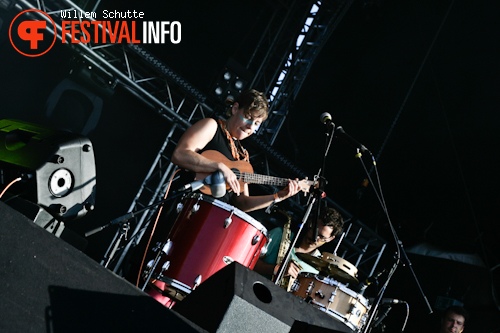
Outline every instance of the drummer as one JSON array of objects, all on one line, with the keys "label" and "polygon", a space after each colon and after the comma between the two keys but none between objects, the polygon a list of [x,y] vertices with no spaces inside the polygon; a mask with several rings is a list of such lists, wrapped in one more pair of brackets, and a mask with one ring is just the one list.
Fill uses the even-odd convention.
[{"label": "drummer", "polygon": [[[291,254],[291,259],[288,264],[284,276],[289,276],[295,279],[301,273],[308,273],[319,274],[319,271],[297,257],[295,253],[305,253],[320,258],[322,253],[317,249],[331,241],[342,232],[343,226],[343,219],[341,215],[337,210],[328,207],[321,209],[317,225],[318,232],[316,239],[313,239],[313,229],[305,230],[296,242],[296,245]],[[280,265],[277,258],[281,243],[283,228],[279,227],[272,229],[269,233],[269,238],[272,239],[269,244],[266,254],[259,259],[255,266],[254,270],[261,274],[270,278],[277,275]]]},{"label": "drummer", "polygon": [[[228,101],[229,107],[226,120],[211,118],[205,118],[200,120],[187,129],[180,139],[172,156],[172,162],[182,168],[197,173],[206,173],[210,174],[219,171],[223,174],[226,183],[230,188],[230,192],[220,199],[246,212],[266,208],[272,203],[286,199],[296,194],[300,189],[298,180],[290,180],[287,186],[276,193],[267,195],[250,196],[247,183],[240,184],[237,177],[230,167],[226,165],[224,160],[249,162],[249,153],[242,145],[240,141],[252,135],[267,118],[269,105],[267,99],[263,93],[252,89],[242,93],[233,101]],[[221,153],[224,157],[218,160],[206,158],[202,153],[208,150],[214,150]]]}]

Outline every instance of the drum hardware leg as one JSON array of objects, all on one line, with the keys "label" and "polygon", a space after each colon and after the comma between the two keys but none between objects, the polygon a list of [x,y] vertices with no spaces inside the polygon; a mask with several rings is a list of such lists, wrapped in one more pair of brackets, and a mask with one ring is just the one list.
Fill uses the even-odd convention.
[{"label": "drum hardware leg", "polygon": [[306,295],[310,295],[314,287],[314,282],[310,282],[307,289],[306,290]]},{"label": "drum hardware leg", "polygon": [[226,218],[225,217],[224,224],[224,228],[228,228],[229,226],[232,222],[232,217],[234,213],[234,211],[231,211],[230,215]]},{"label": "drum hardware leg", "polygon": [[229,265],[234,262],[234,259],[228,256],[224,256],[222,259],[225,264],[228,265]]},{"label": "drum hardware leg", "polygon": [[355,305],[357,304],[352,304],[351,307],[350,312],[349,312],[351,316],[353,316],[357,318],[359,318],[361,315],[361,310]]},{"label": "drum hardware leg", "polygon": [[196,203],[194,203],[191,209],[191,213],[195,213],[198,212],[201,206],[199,203],[202,198],[202,196],[200,195],[197,200]]},{"label": "drum hardware leg", "polygon": [[368,314],[369,313],[364,313],[361,318],[360,321],[359,328],[360,326],[360,328],[365,326],[367,320]]},{"label": "drum hardware leg", "polygon": [[151,270],[153,266],[154,260],[150,260],[146,265],[145,269],[142,272],[142,278],[145,279],[151,271]]},{"label": "drum hardware leg", "polygon": [[315,296],[317,296],[322,299],[326,298],[325,297],[325,296],[321,290],[317,290],[319,291],[316,291]]},{"label": "drum hardware leg", "polygon": [[[113,241],[114,245],[109,253],[109,251],[105,254],[105,259],[102,260],[100,264],[107,268],[108,268],[108,266],[114,257],[116,253],[120,247],[121,243],[123,240],[127,240],[127,235],[130,228],[130,226],[129,222],[121,223],[121,227],[119,232],[119,236],[115,234],[115,237]],[[87,236],[95,232],[89,232],[85,234]],[[102,231],[104,227],[100,227]]]},{"label": "drum hardware leg", "polygon": [[201,284],[202,276],[200,275],[198,275],[195,280],[194,283],[192,290],[195,290],[197,287],[198,286]]},{"label": "drum hardware leg", "polygon": [[195,203],[191,209],[191,213],[196,213],[198,210],[199,212],[200,206],[197,202],[196,205]]},{"label": "drum hardware leg", "polygon": [[328,301],[329,302],[328,305],[329,306],[332,304],[335,298],[337,293],[338,288],[337,286],[333,292],[332,292],[330,297]]},{"label": "drum hardware leg", "polygon": [[170,265],[170,261],[166,261],[162,266],[162,267],[161,271],[159,275],[162,275],[165,271],[169,269]]},{"label": "drum hardware leg", "polygon": [[[148,262],[148,270],[149,270],[146,275],[145,281],[142,288],[140,288],[144,291],[146,287],[149,283],[158,264],[162,256],[167,255],[169,254],[172,248],[173,243],[169,238],[162,247],[162,251],[158,253],[153,261]],[[169,260],[162,265],[162,269],[160,273],[158,274],[158,278],[161,277],[163,272],[168,269],[170,265],[170,264]]]},{"label": "drum hardware leg", "polygon": [[152,247],[152,252],[157,253],[160,249],[162,244],[160,243],[162,242],[156,242],[154,247]]},{"label": "drum hardware leg", "polygon": [[256,245],[260,240],[260,239],[259,235],[255,235],[252,240],[251,244],[254,245]]},{"label": "drum hardware leg", "polygon": [[163,247],[162,251],[165,255],[169,255],[173,245],[173,243],[169,238]]}]

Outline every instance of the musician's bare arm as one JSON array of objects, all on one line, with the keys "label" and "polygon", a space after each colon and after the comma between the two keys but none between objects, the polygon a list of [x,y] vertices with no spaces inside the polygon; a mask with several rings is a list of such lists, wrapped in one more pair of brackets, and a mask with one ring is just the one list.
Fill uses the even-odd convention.
[{"label": "musician's bare arm", "polygon": [[283,200],[288,198],[294,195],[300,191],[298,180],[290,180],[287,186],[281,190],[277,192],[276,196],[273,194],[269,195],[249,196],[248,185],[244,183],[244,189],[242,195],[234,199],[235,205],[240,209],[246,212],[266,208],[270,205],[278,198],[278,200]]}]

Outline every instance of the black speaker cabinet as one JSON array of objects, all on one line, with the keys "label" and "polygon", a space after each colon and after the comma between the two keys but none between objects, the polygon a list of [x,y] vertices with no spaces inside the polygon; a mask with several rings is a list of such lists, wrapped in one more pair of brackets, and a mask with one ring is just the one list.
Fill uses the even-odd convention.
[{"label": "black speaker cabinet", "polygon": [[0,332],[65,333],[70,332],[74,333],[145,332],[207,332],[185,318],[164,306],[134,286],[105,268],[52,234],[45,231],[23,215],[0,201]]},{"label": "black speaker cabinet", "polygon": [[42,207],[53,216],[63,221],[81,217],[94,207],[95,201],[96,174],[93,147],[89,139],[69,132],[54,130],[17,120],[3,119],[0,123],[0,184],[5,186],[20,176],[21,181],[13,184],[8,191]]},{"label": "black speaker cabinet", "polygon": [[296,323],[293,332],[315,332],[311,330],[305,330],[314,326],[324,330],[317,332],[353,332],[343,323],[322,311],[306,303],[298,297],[287,292],[259,274],[243,266],[237,262],[233,262],[209,278],[183,300],[174,305],[173,310],[210,332],[290,332],[296,321],[301,323]]}]

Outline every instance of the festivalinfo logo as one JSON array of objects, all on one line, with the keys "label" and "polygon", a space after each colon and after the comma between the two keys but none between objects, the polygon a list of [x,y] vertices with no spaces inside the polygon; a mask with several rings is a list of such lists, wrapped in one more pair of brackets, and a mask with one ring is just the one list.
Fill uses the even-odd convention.
[{"label": "festivalinfo logo", "polygon": [[109,44],[164,44],[168,43],[177,44],[181,43],[182,29],[180,21],[146,21],[144,12],[133,10],[120,11],[104,9],[99,16],[97,12],[89,12],[71,9],[61,10],[57,13],[62,20],[60,26],[60,36],[54,19],[46,12],[36,9],[29,9],[21,12],[14,17],[9,28],[9,38],[12,46],[19,53],[28,57],[39,57],[50,51],[59,37],[61,43],[102,45]]}]

